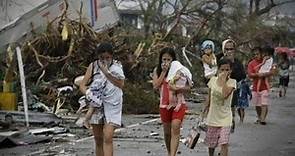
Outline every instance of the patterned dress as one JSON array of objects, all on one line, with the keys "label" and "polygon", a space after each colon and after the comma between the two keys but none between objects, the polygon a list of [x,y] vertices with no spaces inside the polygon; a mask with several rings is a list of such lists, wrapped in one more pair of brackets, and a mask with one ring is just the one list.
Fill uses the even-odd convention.
[{"label": "patterned dress", "polygon": [[[91,118],[90,123],[93,124],[103,124],[108,123],[106,124],[111,124],[118,127],[121,125],[122,108],[123,98],[123,93],[122,89],[116,86],[108,80],[106,80],[106,81],[101,98],[102,102],[102,109],[96,109],[94,113]],[[122,66],[120,62],[114,60],[112,64],[109,68],[109,70],[112,75],[118,79],[124,80],[125,78],[123,71]],[[101,70],[99,68],[97,64],[94,64],[94,73],[93,82],[95,82],[95,79],[99,78],[100,73],[101,74],[103,74]]]}]

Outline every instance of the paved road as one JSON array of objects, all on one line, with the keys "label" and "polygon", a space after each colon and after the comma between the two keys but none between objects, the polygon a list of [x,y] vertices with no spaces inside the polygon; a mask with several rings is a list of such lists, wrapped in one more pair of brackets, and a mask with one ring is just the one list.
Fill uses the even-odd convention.
[{"label": "paved road", "polygon": [[[255,111],[252,106],[246,110],[246,116],[244,124],[238,124],[235,133],[231,135],[230,142],[230,156],[295,156],[295,89],[294,72],[291,78],[287,97],[283,98],[278,98],[275,91],[271,93],[271,103],[270,110],[266,126],[254,124],[255,118]],[[150,121],[140,125],[134,124],[127,122],[126,123],[130,127],[117,133],[115,140],[115,156],[166,156],[164,144],[161,124],[157,118],[146,118],[145,114],[144,116],[126,116],[126,120],[131,121],[127,118],[132,118],[135,122]],[[0,155],[29,155],[33,156],[46,155],[53,155],[68,156],[72,155],[83,156],[87,156],[94,155],[94,146],[93,139],[92,137],[54,145],[52,144],[42,145],[24,146],[8,149],[4,149],[0,150]],[[180,144],[178,155],[189,156],[207,156],[207,148],[202,142],[197,144],[196,148],[192,150],[187,148],[181,143]],[[183,137],[188,133],[188,129],[195,124],[195,115],[187,115],[181,133]],[[199,111],[200,105],[194,105],[196,106],[191,106],[194,111]],[[151,133],[159,133],[159,136],[150,136]],[[200,136],[204,139],[204,133]]]}]

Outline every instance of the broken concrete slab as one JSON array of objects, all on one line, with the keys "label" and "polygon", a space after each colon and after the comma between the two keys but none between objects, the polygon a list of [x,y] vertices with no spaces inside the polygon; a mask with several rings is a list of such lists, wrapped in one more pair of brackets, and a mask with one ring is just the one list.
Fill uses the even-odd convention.
[{"label": "broken concrete slab", "polygon": [[22,131],[17,131],[1,132],[0,135],[0,148],[8,148],[20,145],[25,145],[37,143],[46,141],[50,141],[52,137],[46,136],[36,136],[28,131],[29,130],[20,130]]},{"label": "broken concrete slab", "polygon": [[[29,123],[32,124],[40,124],[49,125],[50,123],[50,126],[55,125],[57,125],[61,123],[62,121],[62,119],[58,117],[54,114],[50,113],[45,113],[33,112],[29,112]],[[25,116],[24,112],[14,111],[0,111],[0,120],[5,120],[5,116],[6,116],[9,114],[12,118],[13,122],[26,122],[25,120]]]}]

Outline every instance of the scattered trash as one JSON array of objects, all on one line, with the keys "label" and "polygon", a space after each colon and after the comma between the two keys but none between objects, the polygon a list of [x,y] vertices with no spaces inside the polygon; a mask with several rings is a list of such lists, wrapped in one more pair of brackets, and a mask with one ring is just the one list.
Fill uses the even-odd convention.
[{"label": "scattered trash", "polygon": [[159,136],[159,133],[153,132],[149,134],[151,135],[149,136]]},{"label": "scattered trash", "polygon": [[29,132],[30,132],[35,135],[46,134],[59,134],[68,132],[68,129],[61,127],[54,127],[52,128],[41,128],[29,130]]},{"label": "scattered trash", "polygon": [[79,117],[75,123],[78,127],[83,127],[85,125],[83,123],[85,119],[85,117]]},{"label": "scattered trash", "polygon": [[35,104],[34,102],[31,106],[31,109],[30,110],[38,112],[48,112],[48,113],[52,111],[50,108],[43,103],[41,102],[36,102]]}]

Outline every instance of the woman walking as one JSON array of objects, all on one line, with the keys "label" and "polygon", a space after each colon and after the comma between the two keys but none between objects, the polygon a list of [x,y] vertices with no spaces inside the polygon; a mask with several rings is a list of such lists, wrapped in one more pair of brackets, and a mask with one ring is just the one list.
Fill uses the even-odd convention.
[{"label": "woman walking", "polygon": [[164,138],[168,154],[168,156],[174,156],[176,155],[179,143],[180,135],[180,130],[183,119],[185,115],[185,112],[187,108],[185,101],[181,105],[179,109],[175,109],[175,107],[169,108],[166,107],[169,105],[169,90],[171,90],[177,93],[183,93],[191,89],[188,83],[185,87],[179,88],[178,88],[174,86],[169,86],[167,79],[167,75],[170,67],[171,62],[176,60],[176,58],[175,51],[171,48],[163,48],[160,53],[159,60],[159,62],[153,73],[153,86],[154,88],[159,90],[160,92],[160,115],[163,126],[164,134]]},{"label": "woman walking", "polygon": [[[82,93],[86,94],[89,92],[91,92],[87,86],[88,82],[91,81],[92,83],[96,82],[96,79],[102,78],[106,78],[106,82],[102,84],[104,84],[101,97],[99,97],[102,103],[102,106],[98,108],[94,107],[93,112],[89,112],[90,117],[89,122],[92,127],[95,143],[96,156],[113,156],[113,136],[115,128],[119,127],[121,126],[121,122],[123,95],[122,89],[124,85],[124,81],[125,77],[123,72],[121,63],[113,59],[113,46],[109,43],[100,43],[96,48],[95,52],[98,58],[97,60],[91,63],[88,67],[83,80],[80,85],[80,89]],[[89,85],[93,87],[93,84]],[[89,94],[93,96],[93,94]]]}]

